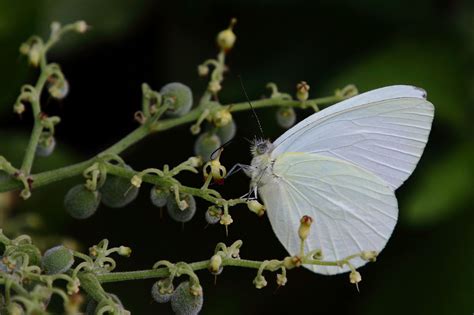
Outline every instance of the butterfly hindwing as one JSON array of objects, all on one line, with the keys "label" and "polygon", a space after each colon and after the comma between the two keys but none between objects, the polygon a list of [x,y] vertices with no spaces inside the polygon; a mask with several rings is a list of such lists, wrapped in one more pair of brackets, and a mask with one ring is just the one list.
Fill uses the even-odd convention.
[{"label": "butterfly hindwing", "polygon": [[[367,250],[381,251],[387,242],[397,222],[398,208],[394,192],[388,184],[372,173],[351,163],[330,157],[307,153],[283,153],[277,157],[273,165],[273,173],[262,181],[266,183],[259,188],[259,193],[265,203],[271,224],[279,240],[292,256],[298,254],[300,243],[297,231],[301,217],[305,215],[311,216],[314,220],[309,237],[306,242],[306,250],[322,249],[324,260],[333,261]],[[347,271],[348,268],[312,266],[305,266],[315,272],[325,274],[334,274]],[[362,260],[357,259],[352,261],[356,268],[366,263]]]}]

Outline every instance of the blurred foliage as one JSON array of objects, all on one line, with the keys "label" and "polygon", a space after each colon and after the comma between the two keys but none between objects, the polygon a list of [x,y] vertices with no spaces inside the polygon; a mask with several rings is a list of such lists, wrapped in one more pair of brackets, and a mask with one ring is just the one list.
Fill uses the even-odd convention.
[{"label": "blurred foliage", "polygon": [[[260,97],[267,81],[274,81],[285,91],[293,93],[295,83],[302,79],[311,84],[311,96],[321,96],[348,83],[354,83],[363,91],[390,84],[412,84],[424,88],[436,109],[434,125],[425,153],[413,175],[397,193],[400,204],[400,223],[377,263],[362,269],[361,294],[347,284],[347,276],[319,277],[303,270],[290,273],[288,286],[275,292],[255,290],[251,284],[252,275],[243,270],[225,271],[214,287],[212,278],[206,279],[204,314],[233,313],[237,314],[290,313],[302,308],[324,314],[416,314],[467,314],[474,312],[474,246],[473,221],[474,133],[472,119],[474,112],[474,6],[466,1],[373,1],[255,1],[223,2],[207,0],[198,2],[56,0],[16,1],[0,0],[0,153],[16,162],[20,161],[31,125],[28,111],[21,121],[10,112],[21,84],[36,75],[17,54],[20,43],[34,33],[46,34],[51,20],[67,22],[79,19],[87,20],[94,28],[86,37],[72,36],[52,54],[61,64],[71,85],[71,95],[61,104],[49,103],[47,109],[63,117],[63,122],[58,127],[58,150],[49,159],[39,158],[34,170],[45,170],[78,161],[117,140],[133,128],[132,114],[139,106],[140,85],[144,80],[157,88],[171,81],[180,81],[191,86],[197,98],[205,84],[197,78],[195,66],[214,53],[214,33],[226,24],[230,16],[237,16],[237,45],[229,58],[230,71],[224,85],[222,102],[244,100],[236,74],[241,74],[251,99]],[[103,237],[130,244],[135,254],[122,268],[148,267],[157,258],[200,260],[223,236],[223,231],[210,228],[203,230],[204,220],[198,218],[186,224],[185,231],[151,209],[145,193],[132,205],[120,210],[99,210],[99,214],[86,222],[73,221],[64,214],[61,197],[78,178],[38,190],[28,202],[15,203],[12,216],[21,220],[26,213],[38,213],[46,223],[42,235],[62,234],[73,237],[88,246]],[[127,152],[125,157],[136,168],[180,161],[191,153],[193,140],[186,127],[147,139]],[[244,211],[237,214],[230,238],[244,236],[245,250],[250,258],[273,258],[284,253],[266,219],[259,220]],[[170,312],[167,307],[149,304],[148,290],[151,284],[124,284],[111,287],[135,313]],[[236,141],[223,156],[226,166],[249,161],[247,144]],[[251,113],[238,113],[236,117],[239,136],[252,137],[257,129]],[[274,139],[283,131],[275,123],[274,109],[258,111],[266,133]],[[227,196],[246,191],[247,179],[236,178],[222,188]],[[112,110],[113,116],[103,129],[104,119]],[[298,120],[310,111],[298,111]],[[88,119],[88,128],[83,128],[83,119]],[[156,237],[149,240],[150,229]]]}]

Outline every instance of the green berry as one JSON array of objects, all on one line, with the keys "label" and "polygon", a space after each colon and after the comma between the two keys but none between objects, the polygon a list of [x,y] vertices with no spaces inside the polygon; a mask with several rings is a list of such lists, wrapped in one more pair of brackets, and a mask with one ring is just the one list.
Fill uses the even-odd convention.
[{"label": "green berry", "polygon": [[202,293],[198,295],[192,295],[190,287],[190,283],[187,281],[181,283],[176,289],[171,298],[171,305],[174,312],[178,315],[194,315],[199,313],[202,308],[203,304],[203,297]]},{"label": "green berry", "polygon": [[281,107],[283,108],[279,108],[276,114],[277,123],[282,127],[286,129],[291,128],[289,127],[293,126],[296,121],[296,114],[293,108],[291,107]]},{"label": "green berry", "polygon": [[49,249],[45,252],[41,261],[42,268],[46,271],[47,274],[56,274],[63,273],[70,269],[74,262],[74,258],[71,250],[61,245]]},{"label": "green berry", "polygon": [[50,137],[42,141],[39,142],[35,152],[37,156],[42,157],[46,157],[50,156],[53,152],[55,148],[56,144],[55,138],[54,137]]},{"label": "green berry", "polygon": [[163,86],[160,92],[164,98],[164,99],[169,98],[173,100],[172,105],[168,111],[167,114],[174,117],[182,116],[188,113],[192,107],[193,99],[192,92],[190,88],[183,84],[178,82],[174,82]]},{"label": "green berry", "polygon": [[165,303],[169,302],[173,294],[173,288],[172,284],[170,288],[162,288],[160,281],[156,281],[152,287],[151,294],[153,299],[158,303]]},{"label": "green berry", "polygon": [[186,206],[184,209],[180,208],[175,199],[173,195],[169,197],[167,203],[167,211],[171,218],[178,222],[186,222],[190,221],[195,214],[196,210],[196,203],[195,199],[192,195],[186,194],[182,194],[180,197],[180,201]]},{"label": "green berry", "polygon": [[215,133],[216,131],[216,134],[220,139],[222,143],[225,143],[233,139],[236,133],[236,125],[235,123],[232,119],[229,123],[221,127],[216,128]]},{"label": "green berry", "polygon": [[[138,195],[139,191],[137,187],[131,185],[130,180],[126,178],[113,175],[109,175],[100,190],[102,196],[100,201],[105,205],[111,208],[120,208],[125,206],[135,200]],[[128,166],[125,166],[126,169],[131,170],[133,169]]]},{"label": "green berry", "polygon": [[92,191],[87,189],[84,185],[80,184],[75,186],[69,190],[65,197],[64,204],[66,209],[73,218],[80,219],[85,219],[93,215],[96,211],[99,205],[101,198],[100,192],[96,191]]},{"label": "green berry", "polygon": [[221,146],[221,142],[220,138],[216,135],[212,133],[208,132],[205,132],[198,137],[195,143],[194,148],[195,155],[200,156],[202,157],[204,161],[209,161],[211,157],[211,154]]},{"label": "green berry", "polygon": [[169,197],[169,192],[161,189],[155,186],[151,189],[150,194],[150,198],[152,203],[157,207],[162,207],[166,205]]}]

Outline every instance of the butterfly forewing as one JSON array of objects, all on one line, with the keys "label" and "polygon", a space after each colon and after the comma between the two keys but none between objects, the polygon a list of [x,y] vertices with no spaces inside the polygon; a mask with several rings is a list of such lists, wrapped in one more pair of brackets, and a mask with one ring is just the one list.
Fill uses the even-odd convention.
[{"label": "butterfly forewing", "polygon": [[275,148],[272,153],[273,158],[285,152],[310,152],[333,157],[350,162],[364,168],[382,178],[394,189],[398,188],[412,173],[422,154],[429,135],[434,113],[434,108],[432,104],[424,99],[424,90],[409,86],[393,86],[371,91],[334,105],[305,119],[285,133],[274,142]]}]

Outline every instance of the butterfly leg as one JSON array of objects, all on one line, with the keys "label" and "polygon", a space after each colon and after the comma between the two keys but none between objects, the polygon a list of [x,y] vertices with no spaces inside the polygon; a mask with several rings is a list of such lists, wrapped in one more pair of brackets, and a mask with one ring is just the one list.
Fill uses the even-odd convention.
[{"label": "butterfly leg", "polygon": [[246,175],[249,176],[251,175],[251,172],[253,168],[252,166],[243,164],[237,163],[230,169],[225,178],[227,179],[230,176],[242,170],[243,170]]}]

